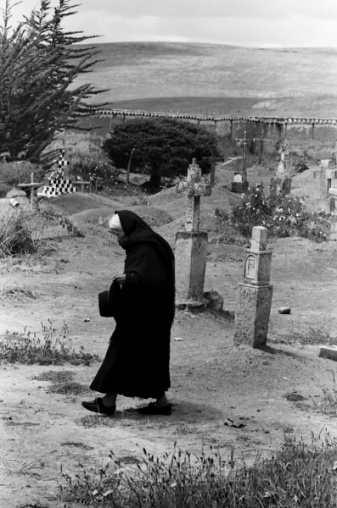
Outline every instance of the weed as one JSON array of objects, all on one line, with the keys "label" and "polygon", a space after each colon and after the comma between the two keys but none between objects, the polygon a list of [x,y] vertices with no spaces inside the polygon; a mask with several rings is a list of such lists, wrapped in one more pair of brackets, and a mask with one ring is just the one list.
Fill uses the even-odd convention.
[{"label": "weed", "polygon": [[17,332],[11,333],[7,331],[0,345],[0,360],[12,363],[50,365],[62,365],[67,362],[73,365],[90,365],[90,362],[100,360],[96,354],[85,353],[82,345],[79,351],[75,351],[71,346],[69,339],[69,331],[67,326],[63,325],[61,332],[57,335],[50,319],[47,325],[42,323],[42,338],[40,339],[36,332],[25,331],[21,334]]},{"label": "weed", "polygon": [[47,393],[55,393],[65,395],[77,395],[82,394],[88,392],[88,387],[76,382],[69,382],[65,383],[57,383],[52,385],[47,391]]},{"label": "weed", "polygon": [[23,298],[35,299],[37,298],[35,294],[30,290],[23,287],[17,286],[13,286],[2,290],[0,293],[1,297],[12,300],[13,299],[18,301],[22,299]]},{"label": "weed", "polygon": [[85,236],[83,232],[75,226],[71,220],[67,217],[61,214],[58,214],[53,211],[49,210],[50,211],[45,211],[41,212],[41,216],[50,222],[55,222],[55,221],[70,233],[77,237],[83,237]]},{"label": "weed", "polygon": [[318,408],[320,412],[332,416],[337,416],[337,390],[335,373],[332,371],[332,388],[322,388],[322,397],[318,405],[315,401],[316,408]]},{"label": "weed", "polygon": [[334,441],[314,442],[310,445],[286,436],[284,446],[269,459],[258,456],[252,466],[236,467],[233,450],[227,464],[222,458],[219,453],[211,448],[209,454],[203,452],[200,457],[175,447],[172,453],[157,457],[143,450],[143,458],[140,464],[125,466],[111,451],[108,464],[95,473],[88,474],[82,465],[82,473],[73,478],[62,472],[65,483],[61,488],[61,499],[67,502],[78,502],[91,507],[136,508],[169,508],[173,507],[200,508],[208,507],[217,508],[234,508],[289,507],[300,506],[305,508],[334,507],[336,502],[336,468],[337,446]]}]

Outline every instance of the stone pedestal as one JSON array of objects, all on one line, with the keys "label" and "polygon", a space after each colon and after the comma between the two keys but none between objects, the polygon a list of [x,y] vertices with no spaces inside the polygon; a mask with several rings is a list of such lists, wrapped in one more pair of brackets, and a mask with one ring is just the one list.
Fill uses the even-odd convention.
[{"label": "stone pedestal", "polygon": [[234,327],[234,344],[248,344],[254,348],[266,346],[269,320],[272,300],[273,287],[269,284],[270,280],[272,254],[272,250],[267,250],[267,229],[259,226],[253,228],[250,249],[245,249],[244,276],[244,283],[239,285],[237,294],[235,320]]},{"label": "stone pedestal", "polygon": [[261,286],[253,286],[250,284],[239,284],[236,302],[236,309],[234,331],[234,342],[236,345],[241,344],[247,344],[254,348],[266,346],[272,298],[273,288],[271,285]]},{"label": "stone pedestal", "polygon": [[[243,169],[239,169],[234,172],[234,178],[232,184],[231,191],[236,193],[240,193],[244,192],[248,189],[249,185],[249,183],[247,180],[247,172],[245,168]],[[239,164],[242,164],[241,160]]]},{"label": "stone pedestal", "polygon": [[185,231],[183,232],[177,232],[176,237],[175,257],[176,283],[176,305],[178,308],[191,307],[206,307],[208,301],[203,297],[206,266],[208,237],[207,232],[191,232]]}]

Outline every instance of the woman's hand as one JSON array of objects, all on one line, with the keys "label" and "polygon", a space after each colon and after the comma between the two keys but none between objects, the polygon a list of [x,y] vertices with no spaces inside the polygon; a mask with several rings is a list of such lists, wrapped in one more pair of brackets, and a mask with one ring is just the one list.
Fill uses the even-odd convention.
[{"label": "woman's hand", "polygon": [[124,284],[126,279],[126,275],[124,274],[120,275],[117,275],[113,277],[113,281],[117,281],[120,285],[123,285]]}]

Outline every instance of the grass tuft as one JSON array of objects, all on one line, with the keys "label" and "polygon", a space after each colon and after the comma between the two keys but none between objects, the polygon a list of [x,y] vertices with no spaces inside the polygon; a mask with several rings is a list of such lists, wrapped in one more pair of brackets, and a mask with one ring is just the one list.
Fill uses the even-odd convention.
[{"label": "grass tuft", "polygon": [[42,323],[42,338],[40,338],[36,332],[25,331],[21,334],[17,332],[6,332],[0,344],[0,362],[4,361],[11,363],[49,365],[62,365],[65,363],[69,363],[73,365],[89,365],[93,361],[98,361],[99,357],[95,354],[86,353],[81,345],[80,351],[75,351],[71,346],[69,335],[69,331],[67,325],[63,325],[61,332],[58,333],[53,327],[52,322],[49,320],[47,325]]},{"label": "grass tuft", "polygon": [[218,452],[211,449],[208,455],[204,453],[198,456],[175,447],[172,453],[159,458],[144,450],[142,462],[135,465],[125,464],[111,453],[109,463],[97,472],[89,474],[82,465],[82,473],[73,478],[62,472],[65,483],[61,488],[61,499],[66,502],[77,502],[89,507],[138,508],[171,508],[175,507],[198,508],[210,507],[215,508],[232,508],[291,507],[300,506],[305,508],[332,507],[336,506],[336,492],[337,448],[336,443],[326,440],[322,442],[313,441],[311,445],[286,437],[284,445],[269,460],[258,457],[252,466],[236,467],[233,452],[227,464]]}]

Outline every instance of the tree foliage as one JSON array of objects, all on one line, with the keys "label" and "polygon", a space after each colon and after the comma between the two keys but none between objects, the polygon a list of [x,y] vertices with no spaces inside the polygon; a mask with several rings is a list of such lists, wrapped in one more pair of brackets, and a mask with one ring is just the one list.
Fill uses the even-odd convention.
[{"label": "tree foliage", "polygon": [[66,32],[62,26],[65,18],[76,13],[70,0],[58,0],[57,8],[51,9],[49,0],[40,0],[40,6],[14,28],[10,26],[12,9],[10,0],[6,0],[2,26],[0,26],[0,152],[9,152],[11,159],[15,159],[20,155],[27,160],[37,161],[45,149],[51,142],[57,132],[75,125],[79,117],[91,115],[94,107],[88,105],[86,99],[100,92],[89,83],[78,87],[74,86],[74,80],[81,73],[89,72],[95,62],[93,49],[77,44],[89,38],[79,35],[83,32]]},{"label": "tree foliage", "polygon": [[219,155],[216,135],[202,128],[190,123],[167,118],[154,119],[135,119],[116,126],[112,132],[110,138],[105,141],[103,147],[115,166],[126,168],[132,153],[132,172],[150,173],[150,186],[159,187],[161,177],[171,178],[179,175],[186,174],[188,166],[194,157],[204,171],[208,171],[210,167],[210,162],[201,159]]}]

